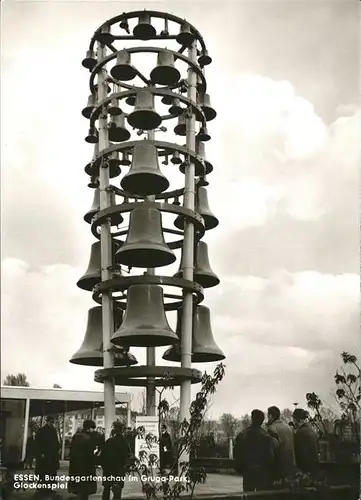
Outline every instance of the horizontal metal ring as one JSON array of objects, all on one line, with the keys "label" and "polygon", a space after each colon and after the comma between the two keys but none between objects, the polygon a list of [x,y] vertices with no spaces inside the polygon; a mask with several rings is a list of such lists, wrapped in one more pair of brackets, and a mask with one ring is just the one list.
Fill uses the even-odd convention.
[{"label": "horizontal metal ring", "polygon": [[[100,225],[105,223],[109,219],[114,219],[114,214],[130,212],[134,209],[143,206],[146,208],[153,208],[163,212],[179,215],[183,217],[194,225],[195,233],[195,238],[197,242],[202,238],[205,233],[204,219],[198,213],[185,208],[181,206],[160,202],[151,202],[147,201],[142,203],[137,202],[133,203],[124,203],[117,205],[113,205],[103,210],[96,213],[91,223],[91,231],[95,238],[100,239],[100,234],[98,234],[97,229]],[[183,239],[168,243],[167,245],[172,249],[182,248]],[[114,220],[110,222],[114,225]],[[125,241],[118,240],[122,243]]]},{"label": "horizontal metal ring", "polygon": [[[128,90],[120,92],[113,93],[104,98],[101,102],[96,105],[93,110],[90,117],[90,127],[94,126],[95,121],[98,119],[101,113],[104,106],[108,104],[114,99],[122,100],[130,96],[134,96],[138,90],[146,90],[157,96],[168,96],[179,99],[179,100],[188,106],[191,107],[194,113],[198,113],[202,118],[202,125],[207,128],[207,122],[203,111],[201,107],[194,102],[188,98],[180,94],[176,94],[171,91],[167,89],[162,89],[155,87],[150,87],[142,88],[137,88],[133,90]],[[168,115],[161,116],[162,121],[166,120],[179,118],[170,114]],[[129,116],[126,112],[122,114],[126,117]]]},{"label": "horizontal metal ring", "polygon": [[[193,61],[179,52],[174,51],[160,47],[134,47],[125,49],[129,54],[142,53],[157,53],[166,51],[172,54],[176,58],[181,60],[190,66],[194,70],[201,81],[202,90],[206,93],[206,79],[200,67]],[[91,94],[95,93],[95,87],[94,80],[105,64],[106,64],[114,59],[116,59],[118,51],[116,51],[105,58],[92,69],[89,83]],[[149,89],[146,87],[138,87],[121,81],[121,86],[128,89],[133,89],[133,95],[135,91]],[[169,87],[161,87],[156,90],[167,90]],[[179,83],[172,88],[176,88],[181,85]]]},{"label": "horizontal metal ring", "polygon": [[131,367],[124,367],[104,368],[95,371],[94,378],[96,382],[102,383],[106,380],[110,379],[114,379],[115,385],[132,386],[146,386],[149,382],[146,377],[155,379],[151,381],[157,386],[167,387],[180,385],[182,381],[189,380],[193,383],[199,383],[202,379],[202,374],[199,370],[191,368],[186,368],[170,366],[135,366]]},{"label": "horizontal metal ring", "polygon": [[[129,289],[131,286],[140,284],[147,285],[171,286],[180,288],[193,294],[196,306],[204,300],[204,292],[202,287],[198,283],[181,278],[176,278],[167,276],[147,275],[142,275],[140,276],[129,276],[125,277],[121,276],[108,280],[99,283],[93,288],[92,295],[93,300],[99,304],[101,304],[102,300],[101,296],[103,292],[111,291],[113,292],[122,292]],[[178,309],[182,306],[183,300],[181,297],[179,301],[164,304],[164,309],[167,311],[173,311]],[[118,309],[126,310],[126,304],[119,301],[116,301]]]}]

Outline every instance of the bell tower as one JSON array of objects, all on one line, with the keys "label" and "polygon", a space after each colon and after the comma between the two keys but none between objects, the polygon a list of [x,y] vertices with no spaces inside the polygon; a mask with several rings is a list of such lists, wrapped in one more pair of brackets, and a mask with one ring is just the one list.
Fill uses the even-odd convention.
[{"label": "bell tower", "polygon": [[[147,387],[147,414],[156,415],[156,386],[180,386],[180,419],[188,419],[191,400],[191,384],[200,383],[202,374],[191,364],[220,361],[225,357],[215,341],[211,325],[211,312],[205,304],[205,289],[219,285],[219,279],[210,266],[206,241],[207,232],[218,225],[218,219],[210,209],[207,190],[208,178],[214,167],[206,158],[205,143],[211,139],[207,125],[216,117],[207,88],[205,69],[212,61],[200,32],[184,19],[162,12],[145,10],[124,13],[106,21],[94,32],[82,64],[89,73],[89,87],[87,103],[82,113],[88,124],[85,141],[93,146],[92,158],[85,168],[85,173],[89,176],[88,187],[94,191],[92,207],[84,216],[94,237],[87,271],[78,281],[77,286],[91,293],[96,306],[89,309],[85,337],[79,349],[71,359],[72,363],[98,367],[94,379],[104,385],[105,426],[107,437],[115,417],[115,385]],[[134,347],[146,349],[146,364],[141,366],[130,351]],[[156,348],[167,348],[162,358],[177,365],[157,365]],[[171,328],[167,315],[173,312],[177,317],[176,329]],[[178,272],[166,273],[167,267],[178,260]],[[145,61],[154,66],[145,71]]]}]

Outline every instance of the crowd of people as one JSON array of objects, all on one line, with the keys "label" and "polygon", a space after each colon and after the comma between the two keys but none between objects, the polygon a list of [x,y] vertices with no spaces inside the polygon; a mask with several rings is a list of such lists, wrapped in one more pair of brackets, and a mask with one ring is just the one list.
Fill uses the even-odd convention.
[{"label": "crowd of people", "polygon": [[293,422],[289,424],[282,421],[279,408],[273,406],[268,409],[268,421],[264,427],[265,414],[256,408],[251,414],[251,425],[237,435],[234,448],[234,461],[236,471],[243,475],[243,491],[268,490],[274,481],[291,477],[298,471],[305,473],[313,473],[317,472],[319,451],[317,435],[307,422],[308,414],[305,410],[298,408],[293,412]]},{"label": "crowd of people", "polygon": [[[68,475],[71,478],[67,485],[69,493],[76,496],[81,500],[88,500],[90,495],[96,494],[98,481],[93,479],[97,476],[96,470],[98,466],[102,467],[102,483],[103,489],[102,500],[109,500],[112,490],[114,500],[121,500],[124,483],[124,479],[129,461],[135,454],[135,434],[130,427],[126,428],[119,420],[113,423],[110,439],[105,439],[105,435],[97,430],[95,422],[91,420],[84,420],[82,428],[78,429],[71,440]],[[50,486],[57,482],[53,479],[57,476],[59,468],[59,457],[60,445],[52,416],[48,416],[45,423],[31,439],[29,456],[31,464],[35,456],[35,474],[39,476],[39,487],[38,492],[39,496],[49,496]],[[172,442],[166,426],[162,424],[159,442],[160,448],[160,470],[170,467],[172,454]]]},{"label": "crowd of people", "polygon": [[[293,422],[287,424],[280,419],[280,409],[274,406],[268,409],[268,421],[264,426],[265,414],[261,411],[256,409],[251,412],[251,425],[236,437],[234,449],[234,462],[236,471],[243,476],[243,491],[267,490],[275,480],[294,476],[297,471],[316,473],[318,464],[318,439],[316,434],[307,422],[308,413],[301,409],[296,409],[293,414]],[[112,490],[114,500],[121,499],[127,465],[134,454],[135,434],[130,428],[126,429],[120,421],[114,421],[110,437],[106,440],[104,435],[96,430],[95,422],[91,420],[84,420],[82,429],[77,430],[71,441],[70,450],[69,475],[72,479],[68,483],[68,492],[76,496],[81,500],[88,500],[90,495],[97,493],[96,468],[102,466],[102,483],[103,487],[102,500],[109,500]],[[48,478],[57,476],[59,468],[59,455],[60,445],[54,425],[54,419],[49,415],[44,426],[38,430],[32,444],[36,461],[35,472],[40,478],[40,483],[44,485],[57,482]],[[160,448],[160,473],[172,465],[172,440],[166,426],[162,424],[159,442]],[[39,493],[49,494],[49,490],[39,488]]]}]

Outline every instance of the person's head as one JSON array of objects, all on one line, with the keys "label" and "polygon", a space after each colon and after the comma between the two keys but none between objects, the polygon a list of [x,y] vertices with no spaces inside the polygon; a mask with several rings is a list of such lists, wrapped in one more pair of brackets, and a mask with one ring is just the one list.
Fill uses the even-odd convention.
[{"label": "person's head", "polygon": [[293,417],[294,425],[297,427],[305,423],[308,417],[308,412],[300,408],[296,408],[293,413]]},{"label": "person's head", "polygon": [[83,431],[86,432],[90,432],[95,430],[96,429],[96,425],[94,421],[89,419],[85,420],[84,419],[83,426]]},{"label": "person's head", "polygon": [[164,424],[162,424],[161,429],[162,434],[163,433],[167,432],[167,426]]},{"label": "person's head", "polygon": [[261,427],[264,421],[265,416],[263,412],[261,410],[255,409],[251,412],[251,419],[252,427]]},{"label": "person's head", "polygon": [[272,406],[268,408],[267,414],[268,418],[268,422],[271,423],[280,418],[280,410],[279,408],[275,406]]},{"label": "person's head", "polygon": [[53,417],[49,415],[49,416],[46,417],[46,425],[50,426],[54,426],[54,417]]},{"label": "person's head", "polygon": [[114,421],[113,423],[112,430],[112,434],[113,436],[118,435],[122,435],[124,432],[125,426],[119,421]]}]

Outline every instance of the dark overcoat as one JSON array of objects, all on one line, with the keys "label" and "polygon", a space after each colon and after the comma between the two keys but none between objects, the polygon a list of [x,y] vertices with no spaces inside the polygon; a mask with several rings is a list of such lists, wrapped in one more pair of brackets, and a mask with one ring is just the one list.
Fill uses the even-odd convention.
[{"label": "dark overcoat", "polygon": [[[97,481],[91,479],[96,476],[96,465],[97,459],[95,455],[95,450],[98,444],[99,437],[97,434],[81,431],[83,432],[78,432],[73,436],[70,447],[69,476],[74,476],[78,478],[68,482],[68,492],[72,494],[81,495],[91,495],[96,493],[97,489]],[[87,480],[83,480],[82,476],[91,476]]]},{"label": "dark overcoat", "polygon": [[255,427],[251,426],[237,436],[234,449],[234,458],[235,468],[243,477],[243,485],[244,491],[250,491],[268,489],[276,477],[277,467],[277,454],[278,444],[277,440],[269,435],[265,430],[260,427]]},{"label": "dark overcoat", "polygon": [[[102,447],[100,458],[100,462],[103,469],[103,477],[115,476],[124,477],[128,460],[131,456],[131,452],[128,443],[123,435],[115,435],[106,440]],[[108,482],[104,480],[104,485]]]},{"label": "dark overcoat", "polygon": [[55,428],[49,425],[46,425],[37,431],[34,444],[34,452],[36,460],[35,474],[39,474],[41,478],[45,475],[56,475],[59,468],[59,455],[60,447],[59,442]]},{"label": "dark overcoat", "polygon": [[299,469],[303,472],[307,472],[312,473],[316,472],[318,467],[318,456],[319,452],[318,439],[316,434],[310,427],[307,423],[304,423],[296,430],[295,435],[295,448],[296,464]]},{"label": "dark overcoat", "polygon": [[170,434],[166,431],[166,432],[162,433],[159,440],[160,452],[160,467],[161,469],[172,466],[172,443]]}]

